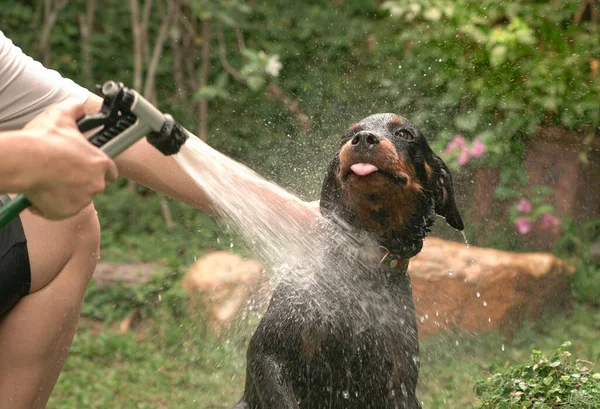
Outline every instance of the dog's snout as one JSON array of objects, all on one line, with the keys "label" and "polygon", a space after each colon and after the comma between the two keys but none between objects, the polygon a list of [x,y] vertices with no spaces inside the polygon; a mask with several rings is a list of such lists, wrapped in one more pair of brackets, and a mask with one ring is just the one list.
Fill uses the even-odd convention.
[{"label": "dog's snout", "polygon": [[375,134],[371,132],[366,131],[362,131],[357,133],[351,141],[352,147],[355,149],[360,149],[371,148],[379,144],[380,138]]}]

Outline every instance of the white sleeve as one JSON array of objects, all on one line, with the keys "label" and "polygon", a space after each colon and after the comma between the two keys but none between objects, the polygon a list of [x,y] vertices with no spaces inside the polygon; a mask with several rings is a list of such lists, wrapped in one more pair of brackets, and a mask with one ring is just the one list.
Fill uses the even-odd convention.
[{"label": "white sleeve", "polygon": [[28,56],[0,31],[0,130],[20,129],[38,114],[51,105],[70,97],[74,98],[82,103],[86,101],[89,95],[89,91],[70,80],[62,77],[58,72],[46,68],[40,63]]}]

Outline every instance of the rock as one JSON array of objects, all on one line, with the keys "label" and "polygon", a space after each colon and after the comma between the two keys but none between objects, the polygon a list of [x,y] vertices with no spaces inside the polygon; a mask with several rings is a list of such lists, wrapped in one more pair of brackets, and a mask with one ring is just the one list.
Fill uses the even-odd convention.
[{"label": "rock", "polygon": [[[569,277],[574,271],[571,267],[551,254],[541,253],[514,253],[470,246],[429,236],[425,241],[422,252],[410,261],[409,270],[411,277],[421,339],[440,331],[459,328],[472,332],[481,332],[499,329],[508,335],[525,320],[538,318],[543,314],[550,314],[567,311],[571,303],[571,295]],[[245,307],[252,304],[257,312],[261,312],[269,299],[271,292],[265,277],[263,264],[228,252],[213,252],[200,259],[190,268],[183,281],[183,286],[193,294],[192,303],[199,303],[209,312],[211,329],[218,331],[231,324]]]},{"label": "rock", "polygon": [[411,276],[421,339],[443,329],[460,328],[475,332],[499,329],[510,335],[513,329],[526,319],[535,319],[544,314],[563,312],[569,309],[571,302],[571,295],[569,277],[575,270],[551,254],[541,253],[514,253],[470,246],[469,249],[463,244],[431,237],[426,239],[422,252],[410,261],[409,270]]},{"label": "rock", "polygon": [[125,264],[113,263],[106,263],[102,262],[97,264],[93,277],[94,281],[101,286],[106,286],[114,284],[118,282],[124,282],[135,286],[146,283],[153,275],[167,272],[163,265],[152,263],[129,263]]},{"label": "rock", "polygon": [[183,287],[192,294],[192,302],[200,301],[204,308],[209,311],[211,329],[218,330],[233,322],[238,312],[251,302],[263,302],[267,300],[264,283],[264,267],[261,262],[250,259],[243,259],[240,255],[219,251],[210,253],[199,259],[186,274],[183,280]]}]

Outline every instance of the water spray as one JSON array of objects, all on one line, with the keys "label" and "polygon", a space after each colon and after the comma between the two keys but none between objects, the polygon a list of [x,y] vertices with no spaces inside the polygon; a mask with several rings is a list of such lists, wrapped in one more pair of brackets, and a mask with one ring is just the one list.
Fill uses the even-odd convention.
[{"label": "water spray", "polygon": [[[77,121],[78,130],[85,132],[97,129],[88,139],[90,143],[99,148],[111,158],[115,158],[145,136],[149,143],[165,155],[171,155],[177,153],[188,137],[187,132],[168,114],[163,114],[137,92],[115,81],[108,81],[101,86],[99,90],[104,99],[101,109],[98,113],[87,115]],[[0,229],[4,227],[22,211],[32,204],[22,193],[0,208]]]}]

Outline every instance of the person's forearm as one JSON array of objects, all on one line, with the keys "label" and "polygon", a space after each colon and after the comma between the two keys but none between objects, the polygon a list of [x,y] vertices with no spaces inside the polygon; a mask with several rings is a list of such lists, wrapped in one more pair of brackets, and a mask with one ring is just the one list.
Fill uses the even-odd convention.
[{"label": "person's forearm", "polygon": [[[215,214],[214,205],[205,193],[172,157],[165,156],[149,144],[146,140],[142,139],[119,156],[115,161],[119,169],[119,174],[154,190],[161,192],[211,214]],[[311,224],[316,218],[318,214],[318,207],[313,203],[305,202],[281,189],[275,188],[271,183],[257,183],[255,179],[248,178],[247,183],[254,191],[259,192],[262,199],[271,203],[276,203],[282,210],[286,209],[291,213],[297,214]],[[99,111],[103,99],[92,94],[86,104],[86,111],[90,113]],[[202,161],[199,157],[198,165],[202,167]],[[243,174],[237,176],[243,178]]]},{"label": "person's forearm", "polygon": [[[214,214],[209,201],[205,194],[187,174],[179,166],[172,157],[165,156],[147,142],[144,138],[122,153],[115,159],[120,175],[143,185],[153,190],[158,191],[209,213]],[[91,93],[84,105],[86,114],[96,113],[100,110],[103,100],[98,96]]]},{"label": "person's forearm", "polygon": [[34,176],[33,167],[39,167],[41,160],[43,166],[44,159],[40,157],[40,153],[32,142],[27,131],[8,131],[6,132],[0,132],[0,193],[12,193],[21,192],[30,189],[34,183]]}]

